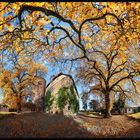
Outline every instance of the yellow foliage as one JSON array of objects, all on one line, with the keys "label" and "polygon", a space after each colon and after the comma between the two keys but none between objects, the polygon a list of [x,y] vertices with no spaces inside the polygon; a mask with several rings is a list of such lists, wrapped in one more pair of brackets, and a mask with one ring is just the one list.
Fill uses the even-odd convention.
[{"label": "yellow foliage", "polygon": [[87,43],[86,45],[86,49],[91,49],[93,47],[91,43]]},{"label": "yellow foliage", "polygon": [[28,70],[29,74],[33,75],[31,74],[33,74],[38,70],[40,70],[46,73],[48,71],[47,67],[46,67],[43,65],[39,63],[37,63],[31,62],[29,65],[29,69]]},{"label": "yellow foliage", "polygon": [[16,47],[16,51],[17,53],[21,51],[23,49],[20,47]]},{"label": "yellow foliage", "polygon": [[[140,18],[139,14],[140,10],[140,4],[135,2],[136,3],[116,2],[99,2],[100,10],[97,3],[79,2],[59,2],[55,3],[47,2],[23,2],[9,3],[4,2],[0,4],[0,30],[3,35],[4,32],[4,36],[0,37],[0,41],[2,48],[7,50],[7,52],[13,54],[13,52],[17,53],[19,58],[18,57],[17,63],[20,65],[26,65],[26,68],[21,66],[21,67],[14,70],[13,74],[9,71],[4,71],[0,76],[0,81],[1,87],[4,86],[5,90],[8,94],[8,100],[12,95],[11,95],[12,78],[16,78],[21,75],[24,70],[33,76],[29,77],[29,80],[33,81],[36,71],[40,71],[47,72],[47,68],[42,65],[44,64],[31,62],[32,56],[36,56],[38,52],[43,52],[42,58],[44,55],[48,61],[53,57],[60,57],[65,51],[68,47],[74,46],[72,42],[67,39],[65,44],[65,41],[61,41],[62,45],[55,45],[55,42],[52,46],[47,45],[46,40],[45,40],[50,28],[57,26],[54,19],[53,14],[50,16],[48,16],[49,11],[45,13],[44,11],[34,11],[30,10],[23,13],[22,18],[24,19],[22,22],[23,27],[22,30],[19,30],[20,24],[16,25],[10,22],[15,22],[19,16],[19,10],[23,5],[34,6],[42,7],[55,12],[62,17],[61,19],[65,19],[62,25],[70,34],[70,35],[77,44],[80,42],[79,37],[80,33],[75,31],[79,30],[82,21],[87,20],[87,22],[82,26],[81,41],[86,50],[93,48],[101,51],[108,56],[118,51],[119,55],[115,58],[112,65],[114,67],[121,64],[127,60],[130,56],[129,50],[136,42],[139,43],[140,24],[139,23]],[[96,65],[96,67],[100,68],[105,76],[107,75],[106,66],[102,60],[104,57],[97,54],[93,54],[93,59],[100,61]],[[57,40],[62,35],[64,35],[62,31],[52,31],[49,37],[50,43]],[[94,34],[93,37],[89,37],[93,31],[97,31],[91,27],[96,25],[100,28],[100,32]],[[116,77],[112,78],[112,83],[116,80],[122,75],[127,75],[126,71],[121,73],[122,74],[117,74]],[[21,84],[17,85],[17,89],[27,84],[28,80]],[[71,20],[70,25],[71,27],[65,26],[65,21]],[[140,69],[140,67],[137,63],[134,67],[135,71],[136,70]],[[98,19],[100,20],[95,20],[88,22],[89,18]],[[53,21],[55,25],[50,27],[49,28],[49,24]],[[28,40],[30,43],[23,46],[22,42],[27,43]],[[6,32],[6,27],[12,33]],[[121,66],[116,70],[118,70],[126,66]],[[110,13],[110,15],[105,16],[106,13]],[[48,27],[47,29],[43,28],[47,25]],[[5,7],[8,3],[10,6]],[[13,95],[13,100],[16,98]],[[78,51],[78,55],[81,53]],[[32,51],[32,54],[28,53]],[[72,27],[75,27],[73,30]],[[13,19],[10,21],[8,20]],[[59,16],[58,17],[59,22]]]},{"label": "yellow foliage", "polygon": [[134,70],[140,70],[140,64],[135,64],[133,67]]},{"label": "yellow foliage", "polygon": [[67,6],[70,10],[72,7],[72,3],[71,2],[67,2]]}]

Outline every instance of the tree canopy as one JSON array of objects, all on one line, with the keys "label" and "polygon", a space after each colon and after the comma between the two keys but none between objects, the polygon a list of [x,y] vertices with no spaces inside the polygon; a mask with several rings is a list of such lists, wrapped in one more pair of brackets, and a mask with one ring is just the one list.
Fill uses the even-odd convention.
[{"label": "tree canopy", "polygon": [[[71,62],[78,61],[77,67],[79,68],[79,72],[78,77],[82,79],[83,78],[86,83],[94,82],[95,86],[90,89],[94,91],[102,92],[105,96],[106,106],[106,117],[110,115],[109,111],[110,105],[110,92],[120,92],[125,95],[130,96],[128,93],[139,93],[139,75],[140,63],[139,58],[140,49],[139,45],[140,27],[139,21],[140,17],[140,4],[137,2],[66,2],[2,2],[0,5],[1,8],[0,13],[0,21],[1,65],[1,76],[6,69],[5,66],[8,65],[6,59],[11,60],[15,59],[13,64],[16,73],[20,74],[21,70],[16,70],[16,66],[20,64],[20,69],[24,67],[24,65],[30,65],[30,63],[38,60],[50,62],[60,61],[61,62]],[[126,90],[123,84],[128,84],[130,88]],[[34,71],[32,68],[37,66],[34,64],[30,71],[30,72]],[[19,59],[17,64],[17,55]],[[85,75],[79,75],[83,73]]]}]

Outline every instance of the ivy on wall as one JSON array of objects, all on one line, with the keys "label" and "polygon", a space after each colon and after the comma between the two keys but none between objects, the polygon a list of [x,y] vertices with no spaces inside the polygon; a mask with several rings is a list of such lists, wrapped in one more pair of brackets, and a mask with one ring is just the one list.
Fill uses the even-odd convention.
[{"label": "ivy on wall", "polygon": [[45,107],[46,111],[50,111],[51,107],[53,103],[54,99],[51,95],[51,91],[49,89],[46,93],[45,100]]},{"label": "ivy on wall", "polygon": [[68,103],[69,107],[70,105],[70,109],[73,113],[78,111],[79,109],[79,103],[74,92],[74,90],[73,86],[70,86],[70,89],[67,87],[60,88],[58,92],[57,104],[60,110],[62,111]]},{"label": "ivy on wall", "polygon": [[60,88],[58,92],[58,97],[56,103],[58,107],[62,112],[63,110],[68,103],[69,99],[69,92],[68,87],[62,87],[64,88]]},{"label": "ivy on wall", "polygon": [[72,85],[71,85],[70,89],[71,95],[69,98],[69,102],[70,108],[72,112],[78,112],[79,108],[79,103],[74,92],[74,89]]}]

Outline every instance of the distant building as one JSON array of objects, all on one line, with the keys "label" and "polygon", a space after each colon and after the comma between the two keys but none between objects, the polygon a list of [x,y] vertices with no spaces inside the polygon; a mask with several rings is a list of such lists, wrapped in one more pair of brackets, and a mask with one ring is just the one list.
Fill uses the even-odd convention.
[{"label": "distant building", "polygon": [[130,112],[130,114],[133,113],[138,112],[138,107],[125,107],[125,113],[129,114]]},{"label": "distant building", "polygon": [[112,109],[111,113],[114,114],[118,114],[122,113],[120,114],[130,114],[134,113],[139,112],[138,107],[132,107],[128,106],[126,107],[125,107],[121,109],[120,108],[120,113],[118,111],[119,110],[116,110]]},{"label": "distant building", "polygon": [[133,107],[126,107],[125,109],[125,113],[129,114],[130,112],[130,114],[133,113]]},{"label": "distant building", "polygon": [[[51,92],[51,94],[54,98],[55,96],[55,99],[58,97],[58,92],[60,88],[66,87],[70,87],[72,85],[74,88],[74,94],[75,94],[78,101],[79,101],[79,97],[76,86],[75,85],[74,81],[72,77],[72,76],[65,74],[61,73],[59,74],[53,78],[51,82],[46,86],[46,91],[50,90]],[[57,105],[56,104],[56,99],[55,101],[54,99],[52,107],[50,111],[50,112],[55,113],[61,112],[60,111]],[[72,113],[70,110],[69,106],[67,104],[63,111],[64,114],[68,114]]]}]

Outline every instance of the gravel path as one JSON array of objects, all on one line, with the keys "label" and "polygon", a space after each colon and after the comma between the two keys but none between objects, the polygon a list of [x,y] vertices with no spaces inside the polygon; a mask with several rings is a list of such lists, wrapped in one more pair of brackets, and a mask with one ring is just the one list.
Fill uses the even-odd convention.
[{"label": "gravel path", "polygon": [[125,116],[113,116],[112,118],[108,119],[100,118],[96,118],[86,117],[81,115],[73,116],[65,117],[67,116],[57,115],[49,115],[49,114],[33,112],[34,113],[29,113],[16,115],[9,117],[4,118],[6,119],[0,119],[0,138],[47,138],[45,137],[54,138],[84,138],[91,137],[93,138],[98,137],[102,138],[107,137],[140,137],[140,122],[135,121]]}]

